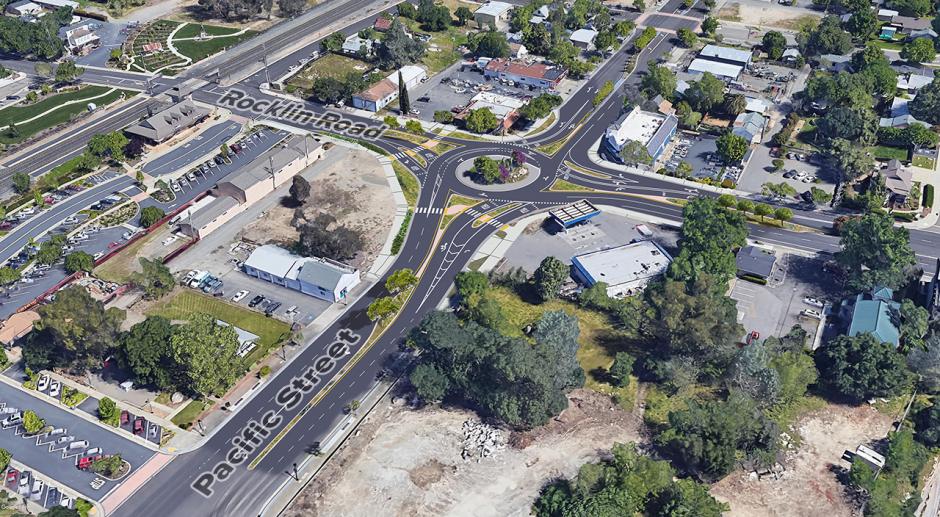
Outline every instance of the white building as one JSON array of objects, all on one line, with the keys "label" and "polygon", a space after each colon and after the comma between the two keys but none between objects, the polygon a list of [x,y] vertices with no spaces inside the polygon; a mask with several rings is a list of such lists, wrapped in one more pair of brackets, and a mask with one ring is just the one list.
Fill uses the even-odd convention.
[{"label": "white building", "polygon": [[400,72],[406,88],[413,88],[422,82],[427,79],[427,73],[425,69],[419,66],[413,65],[406,65],[391,74],[386,78],[398,86],[398,76]]},{"label": "white building", "polygon": [[737,65],[742,67],[746,67],[750,65],[753,57],[751,52],[746,50],[742,50],[710,44],[702,49],[698,56],[700,58]]},{"label": "white building", "polygon": [[653,241],[641,241],[634,243],[576,256],[572,258],[573,270],[573,277],[589,287],[601,282],[607,283],[607,294],[612,297],[620,297],[635,294],[644,288],[653,280],[663,274],[669,266],[671,258],[665,250]]},{"label": "white building", "polygon": [[589,51],[595,49],[594,40],[598,33],[594,30],[582,28],[575,31],[570,35],[570,41],[578,48]]},{"label": "white building", "polygon": [[486,29],[490,27],[494,27],[498,30],[504,29],[508,26],[509,14],[513,7],[512,4],[498,1],[492,1],[478,8],[474,13],[474,20],[479,28]]},{"label": "white building", "polygon": [[700,58],[695,58],[686,70],[690,73],[695,74],[702,74],[707,72],[721,79],[730,80],[737,80],[743,70],[742,66],[734,64],[709,60]]},{"label": "white building", "polygon": [[30,16],[36,16],[43,12],[42,6],[28,0],[23,0],[6,5],[6,13],[19,17]]},{"label": "white building", "polygon": [[621,150],[628,141],[635,141],[644,145],[651,158],[655,160],[661,155],[668,143],[677,131],[678,121],[674,115],[665,115],[644,111],[635,106],[631,111],[622,117],[619,121],[608,128],[603,139],[603,150],[608,159],[622,164],[622,159],[619,155]]},{"label": "white building", "polygon": [[371,55],[373,47],[373,40],[361,38],[356,33],[346,38],[342,46],[342,52],[351,55],[357,56],[361,54],[365,56]]},{"label": "white building", "polygon": [[323,258],[299,257],[282,248],[272,245],[264,245],[255,249],[243,264],[243,271],[250,276],[299,291],[305,294],[332,302],[337,302],[345,299],[349,293],[360,281],[359,271],[342,263]]}]

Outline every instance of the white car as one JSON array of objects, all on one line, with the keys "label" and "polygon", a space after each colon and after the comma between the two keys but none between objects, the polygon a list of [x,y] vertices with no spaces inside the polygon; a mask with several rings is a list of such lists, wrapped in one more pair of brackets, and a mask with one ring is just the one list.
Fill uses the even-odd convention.
[{"label": "white car", "polygon": [[172,186],[172,190],[175,192],[181,192],[182,189],[178,183],[173,183]]},{"label": "white car", "polygon": [[815,298],[809,297],[803,298],[803,302],[809,305],[821,308],[824,307],[824,302],[821,301]]},{"label": "white car", "polygon": [[22,473],[19,482],[18,494],[25,495],[29,492],[30,479],[31,477],[31,472],[26,471]]},{"label": "white car", "polygon": [[42,480],[36,479],[33,483],[32,489],[32,493],[31,497],[35,500],[38,500],[45,486],[44,482]]},{"label": "white car", "polygon": [[41,375],[38,381],[37,385],[37,389],[40,391],[46,391],[47,388],[48,390],[49,384],[49,377],[45,375]]},{"label": "white car", "polygon": [[99,251],[94,254],[93,257],[94,260],[97,260],[103,257],[105,253],[103,251]]},{"label": "white car", "polygon": [[55,397],[57,398],[60,394],[60,390],[61,386],[59,382],[60,381],[53,380],[51,383],[49,394],[51,397]]},{"label": "white car", "polygon": [[72,509],[73,502],[72,498],[68,496],[64,496],[61,500],[59,504],[60,506]]},{"label": "white car", "polygon": [[179,239],[176,235],[172,235],[162,241],[163,246],[167,246]]},{"label": "white car", "polygon": [[245,298],[249,293],[249,291],[247,290],[239,290],[232,298],[232,302],[238,302]]},{"label": "white car", "polygon": [[822,315],[819,311],[812,309],[805,309],[801,311],[801,315],[805,316],[810,318],[821,319]]}]

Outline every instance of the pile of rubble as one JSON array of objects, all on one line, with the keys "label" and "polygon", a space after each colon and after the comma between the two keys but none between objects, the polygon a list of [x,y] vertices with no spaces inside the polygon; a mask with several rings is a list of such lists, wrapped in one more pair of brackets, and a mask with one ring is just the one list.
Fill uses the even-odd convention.
[{"label": "pile of rubble", "polygon": [[478,460],[491,456],[496,451],[505,448],[505,438],[501,430],[478,421],[468,420],[463,423],[462,428],[464,436],[463,446],[461,456],[466,462],[475,457]]}]

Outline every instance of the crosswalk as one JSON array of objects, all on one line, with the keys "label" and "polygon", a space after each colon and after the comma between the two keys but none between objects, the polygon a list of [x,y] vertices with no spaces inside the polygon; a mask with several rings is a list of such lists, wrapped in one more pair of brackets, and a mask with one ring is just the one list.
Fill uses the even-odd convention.
[{"label": "crosswalk", "polygon": [[415,210],[417,214],[443,214],[443,207],[419,207]]},{"label": "crosswalk", "polygon": [[[483,224],[486,224],[495,227],[500,227],[504,224],[494,218],[492,218],[486,221],[479,221]],[[469,208],[465,212],[476,218],[485,215],[484,213],[477,210],[473,208]]]}]

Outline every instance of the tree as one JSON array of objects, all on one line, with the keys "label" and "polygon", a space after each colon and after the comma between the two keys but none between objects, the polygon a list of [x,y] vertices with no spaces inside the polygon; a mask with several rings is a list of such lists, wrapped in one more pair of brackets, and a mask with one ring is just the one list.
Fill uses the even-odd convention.
[{"label": "tree", "polygon": [[21,277],[19,271],[15,269],[8,266],[0,267],[0,286],[2,286],[6,289],[9,289],[9,286],[18,281]]},{"label": "tree", "polygon": [[685,91],[684,96],[692,108],[696,111],[704,113],[721,104],[724,98],[724,94],[725,84],[709,72],[705,72],[702,76],[700,80],[691,82],[688,89]]},{"label": "tree", "polygon": [[139,257],[138,261],[141,266],[141,271],[132,273],[130,283],[144,292],[144,297],[149,300],[159,299],[169,293],[175,285],[175,279],[167,266],[163,264],[161,260],[157,259],[148,259],[144,257]]},{"label": "tree", "polygon": [[542,94],[530,100],[519,110],[521,115],[528,121],[533,122],[549,115],[554,108],[560,106],[562,100],[560,96],[552,94]]},{"label": "tree", "polygon": [[5,449],[0,449],[0,470],[6,470],[9,465],[10,461],[12,458],[12,454]]},{"label": "tree", "polygon": [[660,448],[687,472],[705,480],[717,480],[730,473],[741,456],[760,462],[760,458],[771,456],[776,450],[779,431],[773,421],[764,416],[752,400],[742,394],[733,392],[726,401],[690,401],[688,409],[671,412],[668,417],[669,427],[654,439]]},{"label": "tree", "polygon": [[618,352],[615,356],[614,361],[608,371],[608,373],[613,380],[615,385],[621,387],[629,385],[630,381],[630,376],[633,370],[635,358],[626,352]]},{"label": "tree", "polygon": [[499,169],[499,163],[495,160],[487,156],[481,156],[474,159],[472,172],[473,171],[484,184],[493,184],[501,181],[501,175]]},{"label": "tree", "polygon": [[936,124],[940,123],[940,80],[936,76],[931,83],[922,87],[914,98],[909,104],[911,113],[919,120],[932,124]]},{"label": "tree", "polygon": [[766,216],[771,214],[773,210],[769,205],[763,203],[759,203],[754,206],[753,213],[761,218],[762,222]]},{"label": "tree", "polygon": [[779,207],[774,210],[774,218],[782,224],[783,223],[792,219],[793,213],[791,209],[784,207]]},{"label": "tree", "polygon": [[809,386],[816,383],[819,374],[811,357],[801,349],[783,352],[771,359],[769,366],[775,370],[778,380],[777,400],[778,404],[787,405],[791,404],[805,395]]},{"label": "tree", "polygon": [[767,31],[762,38],[762,48],[768,55],[769,59],[774,60],[779,60],[787,47],[787,42],[783,34],[777,31]]},{"label": "tree", "polygon": [[12,183],[14,191],[19,194],[23,194],[29,191],[31,184],[31,179],[29,175],[21,172],[17,172],[12,175]]},{"label": "tree", "polygon": [[293,17],[302,12],[306,7],[306,0],[276,0],[281,13],[285,17]]},{"label": "tree", "polygon": [[[433,119],[436,123],[449,124],[453,122],[454,118],[453,114],[447,110],[438,110],[434,112]],[[525,106],[522,107],[525,108]]]},{"label": "tree", "polygon": [[561,286],[569,275],[569,266],[553,256],[548,256],[543,259],[533,275],[533,281],[535,289],[540,298],[543,302],[555,298]]},{"label": "tree", "polygon": [[613,30],[619,38],[626,38],[634,31],[636,27],[635,23],[631,20],[624,20],[618,22],[613,25]]},{"label": "tree", "polygon": [[846,55],[853,47],[849,34],[842,29],[840,19],[835,16],[825,16],[815,29],[801,32],[797,37],[804,55],[813,56],[828,54]]},{"label": "tree", "polygon": [[309,182],[300,175],[295,175],[292,179],[292,183],[289,192],[290,195],[295,204],[299,205],[303,205],[310,196],[311,186]]},{"label": "tree", "polygon": [[726,132],[716,140],[718,156],[727,164],[735,164],[740,163],[747,151],[750,144],[745,138],[730,132]]},{"label": "tree", "polygon": [[417,16],[417,11],[416,7],[412,3],[404,2],[398,5],[398,15],[405,18],[416,20]]},{"label": "tree", "polygon": [[916,434],[916,439],[923,444],[929,447],[935,447],[940,445],[940,404],[934,403],[934,404],[921,410],[915,414],[914,419]]},{"label": "tree", "polygon": [[342,49],[343,43],[345,42],[346,36],[342,31],[335,31],[323,39],[320,44],[321,50],[327,52],[339,53]]},{"label": "tree", "polygon": [[890,8],[899,11],[901,15],[919,18],[927,16],[934,10],[933,3],[929,0],[892,0],[887,3],[890,7]]},{"label": "tree", "polygon": [[729,281],[737,272],[733,250],[744,245],[747,237],[747,229],[744,219],[740,214],[731,212],[723,208],[714,198],[699,198],[691,201],[683,208],[683,223],[681,231],[680,251],[668,270],[670,278],[688,281],[694,281],[702,273],[714,275],[721,281]]},{"label": "tree", "polygon": [[641,87],[644,93],[650,98],[660,95],[666,98],[671,98],[674,96],[677,84],[677,80],[674,72],[666,67],[650,62],[646,72],[643,76],[641,82]]},{"label": "tree", "polygon": [[742,199],[737,201],[737,208],[740,212],[747,213],[751,212],[754,208],[754,203],[746,199]]},{"label": "tree", "polygon": [[687,102],[681,100],[676,107],[679,123],[682,127],[692,129],[696,128],[701,121],[702,117],[702,114],[693,110]]},{"label": "tree", "polygon": [[624,163],[634,166],[643,165],[650,165],[654,162],[645,144],[635,140],[627,140],[622,147],[619,154]]},{"label": "tree", "polygon": [[736,205],[736,200],[734,196],[729,194],[721,194],[717,199],[718,205],[724,208],[730,208]]},{"label": "tree", "polygon": [[710,37],[713,37],[719,26],[719,23],[718,19],[710,16],[706,16],[703,21],[701,25],[701,29],[703,34]]},{"label": "tree", "polygon": [[398,75],[399,105],[400,113],[406,115],[411,112],[410,105],[410,101],[407,86],[404,81],[402,75],[401,71],[399,69]]},{"label": "tree", "polygon": [[401,307],[401,303],[396,297],[380,297],[375,300],[368,306],[367,315],[371,321],[376,321],[383,320],[397,313]]},{"label": "tree", "polygon": [[836,393],[857,400],[865,400],[872,397],[888,397],[896,395],[909,383],[909,375],[905,365],[904,357],[895,350],[893,344],[880,342],[872,334],[864,333],[853,337],[842,335],[833,339],[818,349],[815,355],[816,364],[823,382]]},{"label": "tree", "polygon": [[236,354],[239,344],[236,332],[233,327],[218,324],[214,318],[206,314],[196,314],[185,324],[175,327],[170,340],[174,360],[179,366],[179,373],[185,380],[185,386],[192,392],[203,396],[222,393],[239,378],[243,370],[240,358]]},{"label": "tree", "polygon": [[917,305],[911,299],[903,299],[898,315],[900,320],[899,330],[900,332],[900,350],[907,352],[916,349],[924,349],[926,345],[924,339],[929,329],[929,325],[930,315],[926,309]]},{"label": "tree", "polygon": [[407,35],[401,22],[396,19],[386,33],[384,39],[376,51],[376,62],[381,68],[390,69],[399,69],[403,66],[419,61],[426,51],[426,47],[424,43]]},{"label": "tree", "polygon": [[456,17],[456,25],[461,26],[465,26],[469,20],[473,20],[473,14],[471,10],[465,6],[462,6],[457,8],[454,12],[454,16]]},{"label": "tree", "polygon": [[936,393],[940,392],[940,333],[934,332],[927,337],[922,348],[914,348],[908,353],[907,360],[908,366],[912,372],[916,374],[920,388],[929,393]]},{"label": "tree", "polygon": [[837,138],[832,141],[825,155],[825,160],[831,167],[837,171],[842,181],[850,181],[858,177],[871,171],[875,166],[873,157],[867,151],[864,147],[856,145],[848,140]]},{"label": "tree", "polygon": [[409,268],[404,268],[395,271],[388,276],[385,285],[387,290],[391,293],[396,294],[400,292],[406,291],[413,287],[417,284],[418,280],[413,270]]},{"label": "tree", "polygon": [[686,178],[690,177],[693,171],[693,168],[691,164],[685,161],[681,161],[676,167],[675,172],[676,177],[682,178]]},{"label": "tree", "polygon": [[657,33],[654,27],[648,25],[633,41],[634,50],[638,52],[645,48],[656,37]]},{"label": "tree", "polygon": [[115,402],[111,399],[107,397],[102,397],[99,401],[97,410],[99,419],[104,422],[114,426],[119,425],[120,421],[120,410]]},{"label": "tree", "polygon": [[123,162],[126,158],[124,154],[124,150],[127,146],[129,142],[128,138],[120,131],[114,131],[109,133],[99,134],[93,135],[87,146],[87,152],[92,155],[102,159],[109,158],[115,162]]},{"label": "tree", "polygon": [[64,266],[66,271],[71,274],[80,271],[91,272],[94,267],[94,258],[86,252],[82,251],[77,251],[71,253],[65,257],[65,262]]},{"label": "tree", "polygon": [[751,398],[761,407],[772,407],[779,401],[780,379],[777,371],[771,367],[772,354],[764,343],[753,343],[739,350],[726,373],[726,382],[730,389],[738,390]]},{"label": "tree", "polygon": [[155,206],[148,206],[141,209],[140,223],[143,228],[148,228],[165,217],[165,213],[163,209]]},{"label": "tree", "polygon": [[84,372],[87,368],[100,364],[119,335],[119,327],[124,318],[123,310],[115,308],[105,309],[102,303],[92,298],[86,290],[75,285],[58,291],[55,300],[37,308],[41,318],[34,326],[25,343],[23,352],[28,366],[34,370],[47,369],[53,367],[68,367],[77,372]]},{"label": "tree", "polygon": [[489,108],[478,108],[470,111],[465,120],[466,128],[475,133],[481,134],[490,133],[496,129],[499,125],[499,121]]},{"label": "tree", "polygon": [[486,31],[471,37],[468,43],[469,48],[479,56],[495,58],[507,58],[510,54],[510,49],[508,41],[504,33],[493,31]]},{"label": "tree", "polygon": [[849,32],[856,41],[862,42],[867,41],[876,30],[879,23],[874,11],[869,7],[855,11],[844,25],[845,30]]},{"label": "tree", "polygon": [[449,389],[449,378],[438,367],[432,364],[420,363],[412,371],[409,376],[409,380],[416,390],[417,395],[424,401],[432,402],[441,401]]},{"label": "tree", "polygon": [[84,68],[76,66],[75,61],[71,60],[64,60],[56,67],[55,76],[55,80],[58,82],[70,83],[83,74]]},{"label": "tree", "polygon": [[693,30],[686,28],[681,28],[677,30],[677,35],[680,41],[685,48],[691,48],[695,47],[698,41],[698,37]]},{"label": "tree", "polygon": [[724,98],[723,109],[729,116],[737,116],[745,111],[747,104],[747,99],[742,94],[734,94],[732,95],[728,95]]},{"label": "tree", "polygon": [[888,214],[872,212],[846,222],[842,228],[840,242],[842,250],[836,254],[836,259],[846,274],[847,283],[851,288],[859,290],[869,290],[878,285],[896,289],[905,284],[908,277],[908,268],[916,263],[910,244],[909,233],[906,228],[894,226],[892,217]]},{"label": "tree", "polygon": [[[169,320],[160,316],[149,316],[143,321],[136,324],[127,332],[122,335],[120,345],[125,361],[132,372],[137,383],[164,391],[177,389],[181,379],[178,369],[179,365],[175,361],[171,344],[174,331],[173,326]],[[187,387],[181,384],[179,388],[184,389]]]},{"label": "tree", "polygon": [[18,128],[14,122],[10,122],[7,127],[7,133],[10,138],[15,139],[19,138],[20,132]]},{"label": "tree", "polygon": [[796,189],[786,182],[775,183],[767,182],[762,185],[762,194],[779,198],[787,198],[795,196],[797,194]]},{"label": "tree", "polygon": [[26,410],[23,414],[22,424],[23,428],[27,434],[35,434],[42,430],[45,426],[45,421],[37,415],[37,413],[32,410]]},{"label": "tree", "polygon": [[865,107],[847,107],[839,106],[829,110],[825,115],[816,121],[816,139],[822,138],[824,142],[831,142],[836,139],[842,139],[854,142],[856,146],[864,147],[875,143],[878,126],[878,119],[872,111]]},{"label": "tree", "polygon": [[359,232],[344,225],[337,225],[335,218],[328,214],[322,212],[312,221],[301,224],[298,229],[300,236],[297,247],[299,252],[305,256],[324,257],[334,260],[350,260],[363,248],[362,236]]},{"label": "tree", "polygon": [[919,64],[932,62],[936,57],[936,50],[932,39],[928,37],[921,37],[909,42],[905,44],[900,54],[902,58],[908,61]]}]

